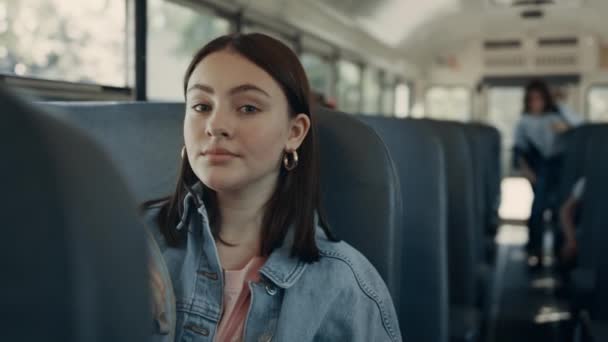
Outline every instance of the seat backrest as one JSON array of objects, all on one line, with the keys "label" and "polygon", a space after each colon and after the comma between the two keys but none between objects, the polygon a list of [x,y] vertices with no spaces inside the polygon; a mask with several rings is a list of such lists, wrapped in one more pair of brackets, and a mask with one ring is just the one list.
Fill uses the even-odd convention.
[{"label": "seat backrest", "polygon": [[400,302],[396,304],[404,340],[415,341],[448,342],[448,288],[447,265],[447,212],[445,158],[441,144],[431,128],[416,120],[395,119],[378,117],[362,116],[361,120],[376,130],[388,148],[398,172],[403,206],[402,239],[400,243],[402,253]]},{"label": "seat backrest", "polygon": [[558,205],[561,205],[569,196],[576,181],[583,174],[584,162],[586,156],[583,151],[585,150],[587,137],[585,133],[587,126],[580,126],[561,134],[558,138],[559,145],[562,146],[563,152],[563,161],[559,175],[559,183],[557,191],[558,201]]},{"label": "seat backrest", "polygon": [[446,157],[446,165],[448,228],[448,264],[450,304],[455,306],[472,307],[476,305],[478,295],[477,288],[477,269],[480,259],[478,246],[479,246],[475,216],[474,195],[473,163],[463,124],[454,122],[427,120],[420,120],[432,127],[441,141]]},{"label": "seat backrest", "polygon": [[479,243],[478,247],[478,255],[483,255],[485,247],[483,243],[485,234],[485,213],[487,206],[485,199],[486,174],[484,166],[486,162],[486,152],[484,148],[483,133],[480,127],[476,125],[467,124],[463,124],[462,127],[464,129],[467,142],[471,157],[473,177],[472,189],[473,193],[474,225],[476,229],[476,239]]},{"label": "seat backrest", "polygon": [[586,172],[586,166],[587,150],[589,142],[589,138],[594,135],[595,131],[604,132],[608,124],[588,124],[573,129],[565,133],[560,136],[558,142],[563,149],[563,163],[559,175],[558,198],[558,205],[562,205],[570,195],[574,185],[579,178],[585,176]]},{"label": "seat backrest", "polygon": [[580,253],[579,257],[581,266],[595,270],[597,279],[593,312],[594,318],[608,320],[608,261],[604,254],[608,239],[608,229],[606,229],[608,220],[608,212],[606,208],[606,196],[608,192],[608,125],[601,129],[598,127],[592,131],[588,139],[586,175],[586,184],[582,204],[581,240],[579,244]]},{"label": "seat backrest", "polygon": [[42,113],[42,109],[26,105],[20,100],[0,89],[0,105],[3,109],[0,132],[3,166],[0,170],[0,181],[3,191],[0,221],[5,229],[0,250],[3,274],[2,293],[0,297],[3,327],[0,333],[1,341],[144,341],[149,334],[150,321],[146,257],[143,229],[137,218],[135,205],[115,169],[97,146],[77,131]]},{"label": "seat backrest", "polygon": [[374,265],[388,286],[394,301],[398,302],[399,290],[400,258],[398,243],[400,241],[402,208],[399,183],[394,164],[384,143],[372,129],[352,116],[318,107],[314,112],[314,119],[319,138],[321,163],[322,204],[332,230],[336,235],[356,248]]},{"label": "seat backrest", "polygon": [[500,132],[494,127],[482,124],[471,124],[471,126],[476,127],[479,133],[478,147],[482,149],[482,169],[484,181],[483,201],[484,226],[486,234],[495,235],[497,231],[499,223],[499,210],[501,198],[502,163],[501,154],[501,141]]},{"label": "seat backrest", "polygon": [[44,104],[55,111],[54,115],[85,131],[106,151],[126,180],[129,188],[139,202],[162,197],[171,193],[175,186],[183,141],[183,120],[185,108],[183,103],[144,103],[72,102]]}]

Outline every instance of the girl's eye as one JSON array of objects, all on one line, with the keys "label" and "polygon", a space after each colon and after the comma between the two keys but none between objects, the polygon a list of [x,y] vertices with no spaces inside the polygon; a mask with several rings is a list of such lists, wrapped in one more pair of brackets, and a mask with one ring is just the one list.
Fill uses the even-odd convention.
[{"label": "girl's eye", "polygon": [[207,112],[211,110],[211,106],[210,106],[206,104],[197,104],[192,107],[196,112]]},{"label": "girl's eye", "polygon": [[256,107],[252,105],[245,105],[239,108],[239,110],[240,112],[250,114],[254,113],[259,112],[259,109]]}]

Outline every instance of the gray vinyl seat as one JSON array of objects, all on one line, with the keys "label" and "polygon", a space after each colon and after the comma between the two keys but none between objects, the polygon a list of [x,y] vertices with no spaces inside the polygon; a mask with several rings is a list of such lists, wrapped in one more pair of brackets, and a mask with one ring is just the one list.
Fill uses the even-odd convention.
[{"label": "gray vinyl seat", "polygon": [[479,337],[481,326],[481,316],[478,309],[479,301],[478,282],[479,284],[480,263],[478,235],[477,221],[475,217],[473,165],[471,153],[467,141],[464,125],[454,122],[427,120],[421,120],[431,127],[440,139],[446,155],[447,193],[448,261],[449,294],[450,308],[450,340],[455,341],[476,341]]},{"label": "gray vinyl seat", "polygon": [[465,131],[468,145],[471,154],[473,177],[473,183],[475,218],[474,222],[477,245],[477,276],[478,302],[486,315],[489,308],[489,296],[493,271],[494,258],[496,253],[495,239],[498,210],[500,181],[500,138],[497,129],[478,123],[461,125]]},{"label": "gray vinyl seat", "polygon": [[586,173],[585,167],[586,165],[585,161],[587,157],[586,153],[589,142],[589,137],[596,131],[601,131],[605,130],[608,124],[587,124],[570,130],[561,135],[557,141],[563,152],[563,161],[559,176],[559,182],[557,198],[559,205],[563,204],[570,195],[573,187],[579,178],[584,176]]},{"label": "gray vinyl seat", "polygon": [[361,120],[376,130],[387,146],[395,163],[399,177],[403,207],[402,238],[401,242],[402,260],[401,273],[406,280],[402,281],[399,301],[397,307],[403,339],[409,341],[448,342],[448,288],[447,265],[447,212],[445,162],[445,157],[439,138],[435,136],[432,129],[419,121],[365,116],[359,116]]},{"label": "gray vinyl seat", "polygon": [[483,202],[482,200],[483,223],[485,234],[489,237],[494,238],[497,232],[500,220],[498,212],[501,200],[501,182],[502,178],[501,169],[501,139],[499,131],[494,127],[482,124],[469,124],[477,129],[479,139],[477,143],[481,149],[481,153],[483,157],[482,167],[483,177]]},{"label": "gray vinyl seat", "polygon": [[593,341],[608,341],[608,320],[604,321],[595,321],[591,323],[591,335],[593,339]]},{"label": "gray vinyl seat", "polygon": [[[583,208],[579,227],[580,231],[579,252],[576,268],[570,271],[570,276],[575,307],[587,308],[595,302],[595,295],[599,279],[595,263],[602,258],[594,253],[598,247],[593,247],[599,241],[603,241],[596,236],[597,226],[602,226],[595,219],[602,216],[606,211],[602,207],[603,197],[596,197],[605,195],[605,180],[605,175],[597,174],[597,170],[602,168],[603,162],[605,138],[608,134],[608,124],[588,124],[569,131],[561,136],[559,141],[564,151],[564,160],[560,174],[560,180],[558,192],[558,198],[560,205],[570,196],[573,186],[580,177],[587,177],[587,185],[583,200]],[[591,193],[600,191],[599,195],[595,195]],[[593,201],[590,196],[596,196]],[[597,175],[592,178],[591,174]]]},{"label": "gray vinyl seat", "polygon": [[386,147],[374,130],[358,120],[354,116],[317,107],[314,112],[320,147],[321,167],[322,205],[331,228],[337,237],[346,241],[368,258],[378,271],[386,283],[395,303],[399,300],[400,253],[402,205],[399,182],[393,162]]},{"label": "gray vinyl seat", "polygon": [[185,108],[184,103],[122,102],[66,102],[62,103],[54,102],[45,104],[45,108],[49,108],[54,111],[54,115],[83,130],[97,142],[108,154],[126,180],[129,188],[139,203],[168,195],[174,190],[183,143],[183,119]]},{"label": "gray vinyl seat", "polygon": [[587,327],[593,341],[608,341],[608,260],[604,257],[603,252],[608,241],[608,232],[605,228],[608,217],[605,207],[605,197],[608,190],[608,181],[605,177],[608,173],[608,125],[594,125],[592,129],[587,129],[589,135],[586,139],[588,143],[585,164],[586,187],[583,197],[583,206],[579,239],[579,252],[577,268],[571,272],[571,276],[574,288],[575,304],[577,308],[588,311],[591,319]]},{"label": "gray vinyl seat", "polygon": [[474,217],[474,226],[476,230],[477,241],[479,242],[478,249],[478,255],[483,255],[484,251],[484,244],[485,228],[484,226],[486,202],[485,201],[485,171],[484,167],[486,155],[484,148],[483,136],[480,127],[476,125],[466,124],[459,125],[465,130],[465,135],[471,158],[472,165],[471,169],[473,182],[472,181]]},{"label": "gray vinyl seat", "polygon": [[144,341],[149,334],[150,322],[145,244],[142,226],[137,219],[134,202],[111,163],[89,138],[42,112],[42,108],[24,104],[21,100],[0,90],[0,105],[3,109],[0,130],[2,161],[0,181],[3,192],[0,219],[5,229],[1,249],[3,277],[2,292],[0,296],[2,327],[0,341]]},{"label": "gray vinyl seat", "polygon": [[581,231],[579,245],[578,267],[573,272],[572,276],[578,295],[584,298],[578,301],[590,310],[592,320],[608,321],[608,261],[604,256],[605,247],[608,243],[608,231],[605,226],[608,221],[608,215],[605,204],[605,198],[608,191],[608,158],[608,126],[598,126],[591,131],[588,139],[589,145],[587,149],[586,170],[586,185],[582,203],[583,207],[581,221]]},{"label": "gray vinyl seat", "polygon": [[477,212],[476,216],[480,222],[481,234],[488,236],[495,236],[498,224],[498,210],[500,203],[501,161],[500,156],[500,134],[496,128],[482,124],[476,123],[463,125],[466,130],[467,138],[472,152],[474,169],[474,175],[476,178],[475,198]]}]

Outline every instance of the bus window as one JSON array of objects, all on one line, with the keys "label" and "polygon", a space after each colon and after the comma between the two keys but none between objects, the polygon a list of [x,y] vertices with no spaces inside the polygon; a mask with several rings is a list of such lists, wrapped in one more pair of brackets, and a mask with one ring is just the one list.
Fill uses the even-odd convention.
[{"label": "bus window", "polygon": [[395,77],[390,74],[386,73],[385,72],[384,76],[382,96],[382,113],[386,116],[393,116],[395,112],[395,81],[396,83]]},{"label": "bus window", "polygon": [[597,121],[604,122],[608,121],[608,86],[594,86],[588,93],[587,97],[587,101],[588,115],[590,121],[599,122]]},{"label": "bus window", "polygon": [[366,114],[372,114],[376,115],[380,113],[380,92],[381,82],[380,75],[377,69],[371,67],[367,67],[364,71],[362,80],[363,84],[363,107],[362,112]]},{"label": "bus window", "polygon": [[330,62],[318,55],[311,53],[304,52],[300,58],[303,66],[307,74],[311,87],[314,91],[322,93],[327,96],[330,92],[330,88],[332,69]]},{"label": "bus window", "polygon": [[395,116],[403,118],[409,116],[410,104],[410,88],[407,84],[403,83],[399,83],[395,90]]},{"label": "bus window", "polygon": [[338,68],[337,92],[338,102],[338,110],[351,113],[360,113],[361,87],[360,88],[361,76],[360,68],[356,64],[341,59],[337,64]]},{"label": "bus window", "polygon": [[502,158],[503,174],[507,176],[511,164],[514,130],[523,110],[522,105],[525,90],[521,87],[489,87],[487,94],[488,103],[487,118],[487,122],[497,128],[501,134],[502,140]]},{"label": "bus window", "polygon": [[176,4],[166,0],[149,0],[148,7],[148,56],[147,71],[148,77],[147,90],[148,98],[155,100],[183,100],[183,72],[187,67],[195,51],[214,38],[230,32],[230,22],[224,18],[216,16],[210,11],[202,11]]},{"label": "bus window", "polygon": [[0,73],[19,76],[53,80],[99,84],[120,87],[126,87],[128,82],[127,62],[126,5],[125,0],[95,0],[87,1],[45,0],[31,1],[1,0],[0,5]]},{"label": "bus window", "polygon": [[427,112],[426,115],[432,118],[439,119],[459,121],[468,121],[471,117],[471,96],[470,91],[464,87],[434,86],[427,91],[425,100]]}]

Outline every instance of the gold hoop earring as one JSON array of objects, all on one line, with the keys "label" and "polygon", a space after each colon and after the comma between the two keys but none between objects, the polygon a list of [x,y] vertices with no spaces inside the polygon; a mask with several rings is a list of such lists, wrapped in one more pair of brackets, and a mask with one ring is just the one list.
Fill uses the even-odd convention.
[{"label": "gold hoop earring", "polygon": [[186,154],[186,148],[184,145],[181,150],[181,157],[183,160]]},{"label": "gold hoop earring", "polygon": [[[285,152],[284,156],[283,161],[284,166],[287,171],[291,171],[297,167],[298,163],[299,160],[297,151],[293,150],[295,151],[289,152]],[[290,157],[291,154],[291,159]]]}]

